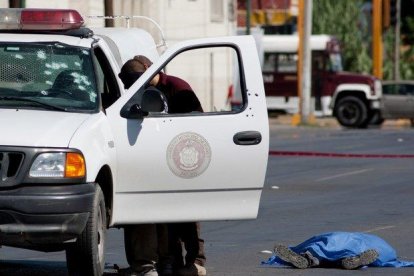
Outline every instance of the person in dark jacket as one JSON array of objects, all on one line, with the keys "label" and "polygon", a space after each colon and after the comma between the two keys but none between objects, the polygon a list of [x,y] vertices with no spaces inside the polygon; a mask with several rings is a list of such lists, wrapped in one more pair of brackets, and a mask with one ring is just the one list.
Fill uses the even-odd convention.
[{"label": "person in dark jacket", "polygon": [[[189,223],[151,224],[126,226],[124,231],[125,247],[128,262],[131,267],[127,270],[131,272],[131,275],[158,275],[154,264],[159,262],[158,269],[161,275],[206,275],[204,247],[204,240],[200,238],[200,223]],[[189,84],[180,78],[159,72],[151,81],[149,85],[153,86],[162,92],[166,98],[169,114],[178,113],[203,112],[201,104],[194,92]],[[145,56],[139,55],[127,61],[121,69],[119,76],[127,90],[153,63]],[[182,243],[186,249],[185,264],[184,262],[182,252]],[[138,271],[141,274],[133,274]]]}]

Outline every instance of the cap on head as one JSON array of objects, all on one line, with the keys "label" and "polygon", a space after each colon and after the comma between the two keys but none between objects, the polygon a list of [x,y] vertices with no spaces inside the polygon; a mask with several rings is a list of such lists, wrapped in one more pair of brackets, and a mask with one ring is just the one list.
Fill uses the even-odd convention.
[{"label": "cap on head", "polygon": [[133,60],[139,63],[143,66],[147,68],[151,66],[152,64],[151,60],[146,57],[146,56],[141,55],[138,55],[134,56]]},{"label": "cap on head", "polygon": [[129,60],[122,66],[121,71],[118,75],[124,84],[125,89],[128,89],[142,74],[142,73],[146,71],[146,69],[152,65],[152,62],[147,57],[140,55],[138,55],[133,57],[133,58]]}]

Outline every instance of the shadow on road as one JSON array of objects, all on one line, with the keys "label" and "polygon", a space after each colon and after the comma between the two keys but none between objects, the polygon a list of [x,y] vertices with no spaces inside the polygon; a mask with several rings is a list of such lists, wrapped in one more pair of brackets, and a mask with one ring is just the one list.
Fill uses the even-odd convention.
[{"label": "shadow on road", "polygon": [[[28,276],[26,275],[34,276],[45,276],[49,275],[58,276],[68,276],[66,262],[52,261],[38,261],[16,260],[11,261],[0,261],[0,276]],[[105,268],[104,276],[112,276],[119,274],[113,269],[113,265],[107,265]]]}]

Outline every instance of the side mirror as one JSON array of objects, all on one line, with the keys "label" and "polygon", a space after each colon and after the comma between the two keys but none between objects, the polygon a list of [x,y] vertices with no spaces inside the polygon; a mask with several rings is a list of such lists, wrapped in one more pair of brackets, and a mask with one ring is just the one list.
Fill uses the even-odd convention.
[{"label": "side mirror", "polygon": [[138,92],[127,102],[120,112],[121,117],[129,119],[141,119],[147,115],[152,112],[161,112],[167,109],[167,106],[165,98],[162,92],[157,89],[153,87],[148,87],[150,88],[145,89],[142,94]]},{"label": "side mirror", "polygon": [[141,102],[141,109],[145,112],[160,112],[164,111],[166,107],[166,103],[165,98],[162,92],[157,89],[153,87],[149,87],[144,91]]}]

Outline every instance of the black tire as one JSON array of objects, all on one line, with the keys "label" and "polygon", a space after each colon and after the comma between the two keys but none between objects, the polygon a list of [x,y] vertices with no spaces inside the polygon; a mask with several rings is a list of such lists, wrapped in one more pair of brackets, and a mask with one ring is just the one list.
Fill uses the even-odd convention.
[{"label": "black tire", "polygon": [[366,105],[360,98],[353,96],[346,96],[338,101],[335,107],[335,115],[338,121],[341,125],[345,127],[358,128],[365,128],[368,123],[368,109]]},{"label": "black tire", "polygon": [[384,118],[382,118],[380,111],[376,110],[378,111],[373,111],[371,115],[370,116],[368,124],[374,126],[379,126],[385,121]]},{"label": "black tire", "polygon": [[106,216],[105,202],[103,193],[99,185],[96,185],[95,197],[88,221],[84,230],[74,244],[69,245],[66,251],[66,258],[68,271],[69,275],[99,276],[103,275],[105,262],[104,253],[107,223]]}]

